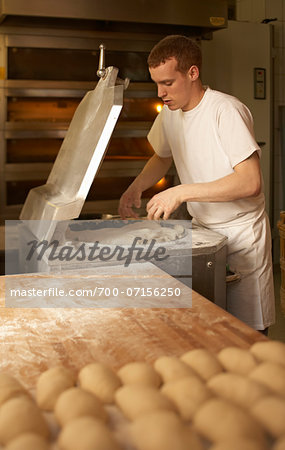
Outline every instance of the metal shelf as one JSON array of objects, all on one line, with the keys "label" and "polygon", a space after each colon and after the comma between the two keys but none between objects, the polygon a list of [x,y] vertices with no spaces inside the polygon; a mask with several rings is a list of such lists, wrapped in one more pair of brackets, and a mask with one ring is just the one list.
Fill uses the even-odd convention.
[{"label": "metal shelf", "polygon": [[[51,122],[5,122],[4,134],[6,139],[29,138],[64,138],[68,129],[69,123]],[[146,137],[151,126],[151,122],[118,122],[112,135],[114,137]]]},{"label": "metal shelf", "polygon": [[[5,164],[5,180],[9,181],[34,180],[47,178],[53,165],[52,163],[22,163],[18,164]],[[122,161],[118,160],[104,160],[96,178],[113,177],[115,172],[116,177],[123,177],[127,175],[130,177],[136,176],[138,172],[142,169],[145,164],[145,160],[127,160]]]},{"label": "metal shelf", "polygon": [[[97,84],[97,80],[93,82],[64,81],[60,80],[59,81],[47,80],[0,80],[0,88],[3,88],[3,94],[7,97],[76,97],[81,98],[89,91],[95,89]],[[156,87],[154,83],[140,82],[130,82],[128,88],[124,93],[125,98],[151,98],[156,97]]]}]

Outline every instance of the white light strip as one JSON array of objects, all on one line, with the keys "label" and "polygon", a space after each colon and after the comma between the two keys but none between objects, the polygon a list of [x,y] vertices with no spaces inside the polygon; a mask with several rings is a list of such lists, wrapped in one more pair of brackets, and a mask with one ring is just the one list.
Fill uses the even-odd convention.
[{"label": "white light strip", "polygon": [[105,150],[114,128],[120,113],[122,106],[120,105],[113,105],[110,112],[104,128],[101,134],[100,138],[98,142],[92,158],[88,167],[77,195],[77,198],[81,198],[85,199],[87,195],[91,185],[99,167],[104,154]]}]

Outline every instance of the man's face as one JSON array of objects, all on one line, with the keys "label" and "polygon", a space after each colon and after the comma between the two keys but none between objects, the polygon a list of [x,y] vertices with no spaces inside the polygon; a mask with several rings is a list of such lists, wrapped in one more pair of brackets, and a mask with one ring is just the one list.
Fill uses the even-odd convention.
[{"label": "man's face", "polygon": [[182,109],[184,111],[191,109],[190,105],[193,82],[189,73],[184,74],[176,70],[177,62],[175,58],[171,58],[157,67],[150,67],[149,69],[152,80],[157,84],[158,91],[158,95],[171,111],[172,110]]}]

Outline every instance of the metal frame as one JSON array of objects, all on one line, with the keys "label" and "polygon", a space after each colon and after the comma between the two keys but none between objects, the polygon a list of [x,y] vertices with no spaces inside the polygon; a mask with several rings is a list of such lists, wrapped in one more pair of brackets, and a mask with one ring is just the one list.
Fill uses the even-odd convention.
[{"label": "metal frame", "polygon": [[19,15],[23,17],[44,17],[49,18],[106,21],[118,21],[142,24],[164,24],[205,27],[207,29],[214,29],[226,27],[227,22],[227,0],[192,0],[160,0],[153,1],[151,0],[122,0],[119,2],[103,2],[99,0],[64,0],[58,2],[42,0],[33,0],[28,2],[24,0],[1,0],[0,7],[0,20],[5,20],[6,16]]}]

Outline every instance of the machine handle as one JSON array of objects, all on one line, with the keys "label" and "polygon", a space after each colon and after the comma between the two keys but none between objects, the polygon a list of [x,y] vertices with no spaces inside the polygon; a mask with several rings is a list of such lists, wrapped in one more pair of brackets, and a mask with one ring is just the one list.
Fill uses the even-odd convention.
[{"label": "machine handle", "polygon": [[101,78],[105,76],[106,71],[105,66],[105,46],[102,44],[100,44],[99,49],[100,49],[99,60],[99,64],[97,72],[97,76]]}]

